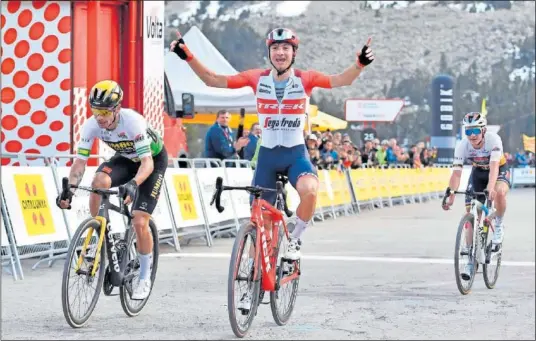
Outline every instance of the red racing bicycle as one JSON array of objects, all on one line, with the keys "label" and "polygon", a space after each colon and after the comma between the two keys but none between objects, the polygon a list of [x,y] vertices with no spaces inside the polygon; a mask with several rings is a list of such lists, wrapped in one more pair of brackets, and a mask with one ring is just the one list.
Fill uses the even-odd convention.
[{"label": "red racing bicycle", "polygon": [[[287,180],[284,176],[280,175],[276,185],[276,189],[271,189],[254,186],[237,187],[223,186],[223,179],[219,176],[216,181],[216,189],[210,205],[215,204],[219,213],[223,212],[224,208],[220,205],[221,193],[226,190],[243,190],[254,196],[252,204],[250,221],[241,227],[235,239],[230,262],[228,282],[228,311],[232,330],[237,337],[244,337],[251,326],[260,304],[271,304],[272,315],[276,323],[281,326],[287,323],[292,313],[296,300],[300,275],[300,261],[288,260],[283,257],[286,246],[283,241],[288,243],[290,238],[283,212],[289,217],[294,213],[287,208],[284,184]],[[272,191],[277,193],[275,206],[271,205],[261,197],[262,192]],[[270,216],[272,223],[271,231],[265,230],[263,214]],[[242,293],[235,296],[235,289],[243,286],[246,290]],[[263,302],[265,292],[270,292],[270,302]],[[290,289],[288,300],[284,303],[285,289]],[[243,321],[238,320],[243,317]]]}]

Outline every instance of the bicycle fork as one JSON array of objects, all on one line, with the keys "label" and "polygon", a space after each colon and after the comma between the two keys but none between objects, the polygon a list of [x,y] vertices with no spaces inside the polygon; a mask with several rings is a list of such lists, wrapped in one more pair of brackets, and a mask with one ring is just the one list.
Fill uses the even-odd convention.
[{"label": "bicycle fork", "polygon": [[[95,258],[93,264],[90,276],[95,277],[96,270],[98,269],[100,262],[101,250],[105,236],[106,223],[106,219],[100,216],[96,216],[95,219],[100,222],[100,233],[98,233],[99,237],[95,254]],[[79,256],[77,262],[75,269],[76,273],[79,273],[84,258],[87,254],[88,245],[92,238],[94,230],[91,226],[88,231],[85,239]]]},{"label": "bicycle fork", "polygon": [[[473,226],[477,226],[473,232],[473,240],[475,240],[475,247],[473,252],[473,256],[476,256],[478,263],[484,264],[484,263],[488,264],[490,260],[490,257],[486,251],[490,244],[489,237],[489,232],[490,222],[487,216],[487,210],[482,210],[479,215],[474,215],[474,221]],[[483,216],[481,215],[486,214]]]},{"label": "bicycle fork", "polygon": [[[121,286],[125,278],[122,270],[126,266],[125,262],[128,257],[120,257],[120,252],[122,251],[122,247],[114,237],[109,220],[105,217],[101,216],[96,216],[95,218],[100,224],[100,231],[95,256],[91,273],[91,277],[95,276],[96,272],[100,265],[101,261],[101,252],[105,239],[109,244],[107,248],[108,262],[110,270],[110,275],[109,279],[111,284],[114,286]],[[90,227],[86,236],[75,270],[79,272],[83,259],[86,255],[89,243],[93,234],[94,228]]]}]

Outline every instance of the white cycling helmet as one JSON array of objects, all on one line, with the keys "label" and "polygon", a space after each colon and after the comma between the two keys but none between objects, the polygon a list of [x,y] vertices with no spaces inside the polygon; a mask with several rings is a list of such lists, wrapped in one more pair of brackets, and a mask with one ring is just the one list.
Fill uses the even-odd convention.
[{"label": "white cycling helmet", "polygon": [[471,112],[464,115],[463,122],[463,126],[466,127],[486,127],[487,123],[487,121],[485,117],[479,112]]}]

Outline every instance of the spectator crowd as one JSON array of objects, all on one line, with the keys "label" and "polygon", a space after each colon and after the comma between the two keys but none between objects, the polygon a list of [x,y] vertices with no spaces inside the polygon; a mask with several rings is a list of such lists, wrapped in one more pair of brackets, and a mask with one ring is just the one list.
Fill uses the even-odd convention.
[{"label": "spectator crowd", "polygon": [[[327,131],[308,134],[304,133],[305,144],[312,162],[318,169],[354,169],[364,167],[385,167],[396,164],[404,164],[416,168],[431,166],[437,158],[437,150],[433,148],[426,148],[425,143],[421,141],[407,149],[399,146],[395,138],[381,140],[376,138],[365,142],[363,147],[358,147],[351,139],[349,135],[338,132]],[[241,123],[235,135],[229,127],[231,115],[223,109],[217,113],[216,123],[209,128],[205,138],[205,150],[204,157],[219,159],[235,159],[252,160],[261,136],[261,130],[257,122],[253,124],[247,130]]]},{"label": "spectator crowd", "polygon": [[357,169],[363,166],[370,167],[385,167],[397,164],[405,164],[412,168],[417,168],[431,166],[436,158],[437,154],[437,149],[426,148],[424,142],[420,142],[416,145],[412,145],[409,150],[399,146],[396,139],[385,139],[381,141],[377,138],[365,141],[361,148],[351,141],[350,135],[327,131],[322,133],[318,132],[310,134],[305,137],[308,150],[312,161],[318,169]]}]

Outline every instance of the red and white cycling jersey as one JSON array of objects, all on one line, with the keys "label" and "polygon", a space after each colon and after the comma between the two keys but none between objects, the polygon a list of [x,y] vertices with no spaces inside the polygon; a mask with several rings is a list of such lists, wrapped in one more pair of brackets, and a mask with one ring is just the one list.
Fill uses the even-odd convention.
[{"label": "red and white cycling jersey", "polygon": [[329,76],[316,71],[304,71],[292,68],[281,102],[277,99],[273,72],[269,69],[253,69],[231,76],[227,76],[227,87],[233,89],[249,86],[255,92],[257,100],[257,109],[260,127],[262,131],[262,147],[273,148],[277,146],[291,147],[305,143],[303,134],[309,98],[313,89],[317,87],[331,89],[331,84]]}]

